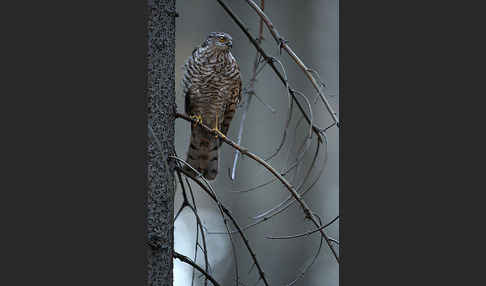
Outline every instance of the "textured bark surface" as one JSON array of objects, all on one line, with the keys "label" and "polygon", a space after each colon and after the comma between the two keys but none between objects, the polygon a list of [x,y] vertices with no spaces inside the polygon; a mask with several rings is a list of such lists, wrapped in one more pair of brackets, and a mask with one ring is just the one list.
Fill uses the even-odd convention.
[{"label": "textured bark surface", "polygon": [[148,0],[148,49],[147,62],[148,76],[147,89],[148,136],[147,165],[148,183],[147,209],[148,253],[148,285],[159,286],[172,286],[173,282],[173,222],[174,192],[175,188],[174,181],[174,164],[172,160],[168,160],[168,156],[175,154],[174,150],[175,72],[175,0]]}]

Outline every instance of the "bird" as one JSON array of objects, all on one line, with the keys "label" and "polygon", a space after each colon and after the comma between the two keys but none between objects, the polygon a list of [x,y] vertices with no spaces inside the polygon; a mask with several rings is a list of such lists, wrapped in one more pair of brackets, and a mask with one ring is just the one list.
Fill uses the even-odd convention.
[{"label": "bird", "polygon": [[191,134],[186,161],[192,168],[184,166],[185,170],[194,174],[193,167],[208,180],[214,180],[218,174],[219,156],[219,148],[222,142],[219,138],[202,127],[201,123],[211,128],[221,136],[225,137],[240,101],[242,90],[242,83],[239,66],[237,61],[231,52],[232,46],[232,38],[227,32],[211,32],[201,44],[195,48],[183,66],[182,91],[185,96],[185,113],[197,122],[191,125]]}]

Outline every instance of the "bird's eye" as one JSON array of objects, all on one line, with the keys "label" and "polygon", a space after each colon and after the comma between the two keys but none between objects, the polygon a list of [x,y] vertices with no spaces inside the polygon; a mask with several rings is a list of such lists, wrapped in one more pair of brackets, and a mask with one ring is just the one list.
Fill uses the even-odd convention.
[{"label": "bird's eye", "polygon": [[222,37],[218,37],[218,41],[222,43],[223,43],[225,42],[225,38],[221,36]]}]

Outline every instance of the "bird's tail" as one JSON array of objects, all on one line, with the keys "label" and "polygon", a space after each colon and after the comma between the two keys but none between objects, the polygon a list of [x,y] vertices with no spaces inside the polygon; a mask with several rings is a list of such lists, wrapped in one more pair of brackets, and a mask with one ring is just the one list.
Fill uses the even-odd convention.
[{"label": "bird's tail", "polygon": [[[191,129],[191,137],[186,161],[195,169],[202,174],[207,180],[214,180],[218,172],[218,156],[219,158],[218,150],[220,145],[218,138],[208,132],[200,126],[195,125]],[[186,165],[185,170],[192,172]]]}]

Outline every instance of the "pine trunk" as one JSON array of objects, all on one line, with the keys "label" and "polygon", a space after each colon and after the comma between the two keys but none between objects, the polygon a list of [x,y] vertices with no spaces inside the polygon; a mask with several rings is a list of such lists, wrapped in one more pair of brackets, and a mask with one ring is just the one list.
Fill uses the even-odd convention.
[{"label": "pine trunk", "polygon": [[148,44],[147,67],[148,72],[147,85],[148,140],[147,159],[148,191],[147,202],[148,262],[148,286],[173,286],[173,233],[174,227],[173,214],[175,185],[174,184],[174,162],[167,157],[174,154],[175,92],[175,0],[148,0]]}]

